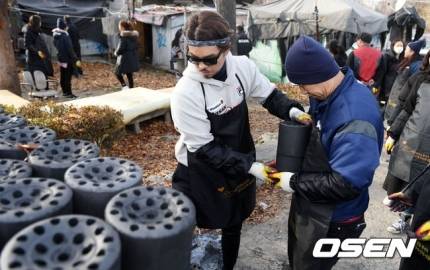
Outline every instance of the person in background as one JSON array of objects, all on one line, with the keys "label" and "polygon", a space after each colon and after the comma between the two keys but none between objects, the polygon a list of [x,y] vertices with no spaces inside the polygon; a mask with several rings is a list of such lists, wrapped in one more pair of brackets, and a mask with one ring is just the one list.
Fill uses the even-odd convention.
[{"label": "person in background", "polygon": [[338,44],[337,40],[331,40],[328,45],[328,48],[330,52],[333,56],[335,60],[339,67],[343,67],[346,65],[347,59],[348,58],[344,48],[343,46]]},{"label": "person in background", "polygon": [[429,201],[430,193],[430,174],[427,172],[421,177],[405,192],[400,192],[392,194],[389,198],[392,202],[390,208],[395,212],[400,212],[412,207],[414,208],[414,216],[412,221],[411,228],[408,232],[408,240],[411,238],[416,238],[417,242],[410,258],[402,258],[400,263],[399,270],[424,269],[430,269],[430,199]]},{"label": "person in background", "polygon": [[338,257],[320,259],[313,257],[313,250],[316,242],[322,238],[336,238],[342,241],[347,238],[359,238],[366,226],[364,214],[368,207],[369,199],[368,189],[372,182],[379,160],[384,137],[383,123],[376,101],[367,88],[357,81],[349,67],[340,69],[331,55],[322,45],[310,37],[302,35],[288,51],[285,67],[289,81],[296,84],[310,96],[310,112],[314,125],[301,169],[298,173],[284,172],[269,173],[269,177],[281,188],[293,194],[288,223],[288,255],[291,267],[295,270],[329,270],[336,264]]},{"label": "person in background", "polygon": [[193,202],[196,207],[197,226],[201,228],[214,229],[221,229],[221,241],[224,270],[233,270],[238,256],[242,224],[250,215],[255,207],[256,197],[256,184],[255,177],[268,181],[267,172],[273,170],[263,164],[255,162],[255,147],[250,130],[247,99],[252,97],[259,102],[271,113],[283,119],[289,119],[304,123],[309,121],[310,116],[304,112],[300,104],[290,99],[265,77],[259,71],[255,64],[244,56],[233,56],[230,51],[232,43],[232,32],[227,21],[216,12],[203,11],[190,17],[184,31],[188,65],[171,96],[171,109],[174,126],[181,135],[175,147],[175,153],[178,164],[172,178],[172,187],[185,193]]},{"label": "person in background", "polygon": [[237,55],[245,55],[249,58],[249,54],[252,49],[252,45],[251,42],[246,34],[243,26],[239,25],[238,27],[237,25]]},{"label": "person in background", "polygon": [[32,15],[29,19],[27,30],[24,33],[24,46],[26,50],[26,69],[32,73],[36,70],[43,72],[47,76],[53,76],[53,69],[51,61],[51,57],[47,48],[46,44],[41,36],[41,17],[37,15]]},{"label": "person in background", "polygon": [[408,43],[405,50],[403,59],[401,61],[398,66],[398,75],[391,89],[384,115],[385,120],[387,121],[388,129],[396,118],[400,112],[400,109],[402,105],[399,99],[399,95],[406,83],[410,77],[418,72],[420,68],[422,62],[422,58],[419,53],[422,48],[426,46],[426,40],[422,39],[417,41]]},{"label": "person in background", "polygon": [[[80,61],[82,60],[81,55],[81,48],[79,40],[80,40],[80,36],[79,31],[75,24],[73,22],[71,17],[67,16],[65,16],[64,20],[65,20],[67,27],[67,31],[71,40],[73,49],[77,57]],[[76,68],[77,74],[82,75],[83,73],[81,66],[80,68]]]},{"label": "person in background", "polygon": [[56,47],[58,53],[57,56],[60,67],[60,84],[63,92],[63,96],[69,98],[74,98],[78,97],[72,93],[72,86],[71,82],[75,66],[80,68],[81,64],[73,49],[72,42],[66,30],[67,26],[65,22],[62,18],[57,18],[57,28],[53,29],[54,46]]},{"label": "person in background", "polygon": [[[427,140],[425,134],[429,134],[430,130],[427,124],[430,113],[430,100],[427,96],[430,91],[429,83],[430,79],[430,73],[429,62],[430,54],[429,52],[423,60],[421,70],[410,77],[406,82],[399,95],[399,103],[395,110],[399,112],[393,121],[390,127],[387,131],[388,136],[385,145],[387,153],[391,154],[387,175],[383,186],[388,195],[401,191],[408,183],[425,165],[418,158],[422,156],[426,156],[430,154],[430,144]],[[408,230],[410,221],[412,216],[412,210],[408,209],[400,214],[400,219],[387,228],[388,231],[395,234],[402,233]],[[403,142],[401,144],[395,143],[399,141]]]},{"label": "person in background", "polygon": [[398,40],[391,43],[390,49],[384,52],[383,57],[383,66],[384,74],[380,92],[379,96],[379,100],[383,106],[387,101],[394,83],[398,74],[399,66],[404,57],[405,45],[402,40]]},{"label": "person in background", "polygon": [[347,64],[352,70],[356,78],[370,89],[374,95],[378,95],[381,86],[383,74],[382,55],[381,50],[371,47],[372,36],[367,33],[362,33],[358,36],[356,44],[357,44],[357,48],[349,56],[347,60]]},{"label": "person in background", "polygon": [[185,57],[184,48],[184,40],[183,31],[181,27],[175,34],[175,36],[171,44],[171,52],[170,69],[176,73],[177,74],[177,78],[180,78],[185,68],[184,57]]},{"label": "person in background", "polygon": [[[120,38],[118,46],[114,54],[117,58],[115,69],[115,74],[117,78],[121,84],[123,90],[134,87],[133,77],[133,73],[139,71],[140,68],[138,52],[138,40],[139,32],[134,30],[131,22],[127,20],[121,20],[119,23]],[[123,73],[127,76],[128,82],[128,86],[127,86],[123,77]]]},{"label": "person in background", "polygon": [[[409,237],[418,239],[411,257],[402,259],[400,266],[400,270],[419,269],[430,269],[430,183],[429,179],[430,175],[429,170],[430,142],[428,136],[430,129],[429,121],[430,117],[430,70],[429,65],[430,51],[425,57],[420,71],[411,77],[408,81],[411,85],[408,96],[402,108],[402,112],[393,124],[390,134],[397,141],[402,141],[402,144],[395,144],[389,168],[396,177],[400,177],[401,185],[402,186],[387,197],[392,201],[388,204],[393,211],[404,213],[409,209],[413,208],[413,219],[410,228],[404,228],[407,232]],[[401,181],[401,178],[406,178],[407,181]],[[400,138],[398,134],[401,133]]]}]

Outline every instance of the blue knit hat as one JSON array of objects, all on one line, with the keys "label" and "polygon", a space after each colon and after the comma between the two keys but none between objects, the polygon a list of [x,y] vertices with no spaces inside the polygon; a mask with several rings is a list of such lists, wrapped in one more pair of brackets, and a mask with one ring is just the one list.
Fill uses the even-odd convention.
[{"label": "blue knit hat", "polygon": [[57,21],[57,28],[64,30],[65,30],[67,26],[65,22],[62,18],[58,18]]},{"label": "blue knit hat", "polygon": [[422,39],[414,42],[410,42],[407,46],[415,52],[415,54],[419,54],[421,49],[425,47],[426,45],[426,40],[424,39]]},{"label": "blue knit hat", "polygon": [[315,84],[327,81],[337,75],[340,70],[332,55],[319,43],[310,37],[306,36],[301,36],[292,46],[288,51],[285,64],[285,67],[288,78],[293,83],[301,85],[308,84]]}]

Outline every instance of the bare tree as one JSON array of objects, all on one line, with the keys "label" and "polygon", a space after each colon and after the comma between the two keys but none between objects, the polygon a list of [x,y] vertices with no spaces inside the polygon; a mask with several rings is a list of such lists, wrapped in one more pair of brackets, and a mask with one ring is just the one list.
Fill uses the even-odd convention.
[{"label": "bare tree", "polygon": [[10,35],[9,13],[8,4],[8,0],[0,0],[0,65],[0,89],[4,89],[9,90],[16,94],[21,95],[21,93],[17,71],[14,53],[12,42]]}]

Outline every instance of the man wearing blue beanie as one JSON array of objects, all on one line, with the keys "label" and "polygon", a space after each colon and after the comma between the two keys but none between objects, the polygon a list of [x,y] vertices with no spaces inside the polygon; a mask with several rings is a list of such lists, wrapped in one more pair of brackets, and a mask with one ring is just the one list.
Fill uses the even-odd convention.
[{"label": "man wearing blue beanie", "polygon": [[278,186],[293,194],[289,218],[288,233],[288,251],[290,266],[295,270],[320,270],[331,269],[338,261],[337,255],[332,258],[316,258],[313,252],[317,241],[322,238],[337,238],[341,240],[348,238],[358,238],[366,226],[364,215],[369,203],[368,188],[372,182],[375,171],[379,164],[379,158],[383,141],[383,125],[376,101],[367,87],[358,82],[348,67],[340,69],[329,53],[317,42],[308,36],[302,36],[293,45],[288,52],[285,65],[287,75],[290,81],[296,84],[310,96],[310,111],[314,125],[303,163],[301,171],[295,174],[288,172],[275,173],[270,175],[273,181],[278,181]]}]

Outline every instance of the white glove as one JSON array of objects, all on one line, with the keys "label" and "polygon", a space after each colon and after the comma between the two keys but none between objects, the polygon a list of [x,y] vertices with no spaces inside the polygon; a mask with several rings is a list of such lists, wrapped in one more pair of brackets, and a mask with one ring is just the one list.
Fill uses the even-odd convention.
[{"label": "white glove", "polygon": [[[287,172],[280,172],[276,173],[273,173],[268,176],[271,178],[272,182],[276,182],[275,187],[281,188],[285,191],[289,193],[293,193],[295,191],[291,188],[290,183],[291,178],[294,174],[295,173]],[[277,179],[277,183],[276,181]]]},{"label": "white glove", "polygon": [[291,119],[306,125],[311,123],[312,121],[312,119],[310,115],[295,107],[292,107],[289,112],[289,116]]},{"label": "white glove", "polygon": [[263,164],[264,163],[254,162],[251,167],[248,173],[252,175],[257,178],[266,182],[271,182],[270,178],[269,177],[269,173],[272,173],[276,171],[272,168]]}]

